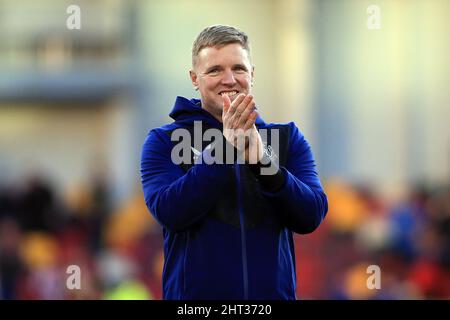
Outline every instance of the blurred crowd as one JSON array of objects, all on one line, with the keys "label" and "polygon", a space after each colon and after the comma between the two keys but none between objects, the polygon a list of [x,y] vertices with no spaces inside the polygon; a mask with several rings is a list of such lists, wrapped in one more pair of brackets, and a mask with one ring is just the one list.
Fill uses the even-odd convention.
[{"label": "blurred crowd", "polygon": [[[0,298],[5,299],[162,299],[162,291],[160,282],[163,261],[162,250],[162,233],[148,212],[141,194],[126,201],[122,204],[114,207],[108,182],[101,176],[94,177],[87,186],[79,186],[60,193],[46,178],[35,176],[20,184],[0,187]],[[74,288],[74,283],[70,266],[80,267],[80,289]]]},{"label": "blurred crowd", "polygon": [[[162,230],[148,212],[140,192],[120,205],[113,205],[109,184],[103,176],[96,176],[86,185],[61,192],[46,178],[37,175],[14,185],[0,185],[0,299],[162,299],[161,277],[163,265]],[[303,299],[450,299],[450,187],[431,188],[419,187],[412,188],[408,197],[400,201],[390,201],[376,194],[370,187],[353,185],[337,180],[331,180],[324,183],[330,205],[327,217],[321,227],[312,234],[295,236],[298,298]],[[381,289],[368,289],[368,267],[374,265],[380,267]],[[80,290],[67,286],[69,266],[78,266],[80,271]]]},{"label": "blurred crowd", "polygon": [[[419,185],[412,187],[404,198],[400,200],[388,199],[377,194],[370,186],[358,185],[351,185],[342,181],[334,180],[326,182],[325,187],[329,202],[329,211],[323,225],[313,234],[306,236],[296,236],[299,298],[324,299],[450,299],[450,186],[430,188]],[[380,275],[380,289],[370,286],[373,273],[371,266],[379,267]]]}]

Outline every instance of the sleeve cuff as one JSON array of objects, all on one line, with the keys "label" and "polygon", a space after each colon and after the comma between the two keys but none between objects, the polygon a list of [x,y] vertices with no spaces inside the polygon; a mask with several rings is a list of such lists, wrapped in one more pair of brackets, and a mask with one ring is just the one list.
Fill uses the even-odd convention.
[{"label": "sleeve cuff", "polygon": [[[284,185],[286,177],[284,173],[274,162],[269,159],[264,159],[256,164],[248,164],[251,171],[255,177],[260,183],[262,189],[267,192],[274,193],[280,190]],[[262,164],[266,162],[268,164]]]}]

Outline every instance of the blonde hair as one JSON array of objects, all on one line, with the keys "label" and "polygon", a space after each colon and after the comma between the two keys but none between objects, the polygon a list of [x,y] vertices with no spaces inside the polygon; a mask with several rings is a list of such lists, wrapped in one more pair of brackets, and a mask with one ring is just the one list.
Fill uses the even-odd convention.
[{"label": "blonde hair", "polygon": [[194,66],[199,53],[203,48],[210,47],[215,47],[220,48],[228,44],[235,43],[239,43],[248,53],[250,59],[250,46],[249,39],[246,33],[243,32],[234,27],[225,25],[214,25],[203,29],[196,39],[193,44],[192,51],[192,65]]}]

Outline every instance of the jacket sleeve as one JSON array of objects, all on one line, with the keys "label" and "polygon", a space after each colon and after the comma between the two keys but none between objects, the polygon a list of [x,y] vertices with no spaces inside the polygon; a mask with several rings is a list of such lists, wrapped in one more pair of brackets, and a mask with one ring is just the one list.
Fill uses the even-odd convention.
[{"label": "jacket sleeve", "polygon": [[[227,165],[215,164],[197,163],[185,173],[180,167],[172,162],[171,158],[172,144],[167,135],[159,130],[152,130],[147,137],[142,148],[141,163],[141,179],[145,201],[148,208],[162,226],[175,231],[183,230],[202,218],[213,206],[222,192],[223,186],[227,178]],[[206,150],[201,155],[204,159],[211,156],[210,150]]]},{"label": "jacket sleeve", "polygon": [[293,122],[290,122],[290,128],[289,151],[286,167],[280,167],[279,169],[284,176],[284,182],[280,189],[275,192],[262,192],[278,206],[281,208],[280,213],[288,228],[293,231],[300,234],[304,234],[312,232],[320,225],[328,210],[328,204],[327,197],[322,187],[316,170],[316,166],[310,146]]}]

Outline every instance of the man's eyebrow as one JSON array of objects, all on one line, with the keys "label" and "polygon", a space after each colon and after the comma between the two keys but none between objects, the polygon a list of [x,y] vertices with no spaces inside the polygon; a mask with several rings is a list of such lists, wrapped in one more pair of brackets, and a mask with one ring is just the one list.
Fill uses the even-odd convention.
[{"label": "man's eyebrow", "polygon": [[242,68],[248,70],[248,68],[243,64],[236,64],[232,66],[234,67],[232,68],[240,67],[238,68]]},{"label": "man's eyebrow", "polygon": [[[215,65],[208,67],[205,71],[205,73],[211,72],[209,71],[216,69],[220,69],[218,70],[222,69],[222,66],[220,65]],[[242,68],[246,70],[248,70],[248,68],[243,64],[235,64],[234,63],[233,68]]]},{"label": "man's eyebrow", "polygon": [[214,65],[212,66],[207,68],[205,72],[208,72],[214,69],[219,69],[223,68],[219,65]]}]

